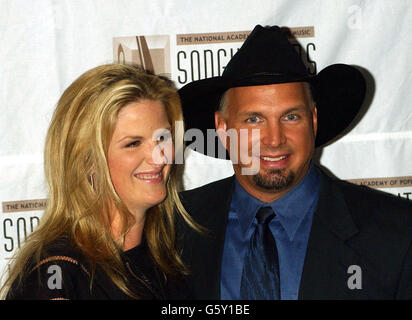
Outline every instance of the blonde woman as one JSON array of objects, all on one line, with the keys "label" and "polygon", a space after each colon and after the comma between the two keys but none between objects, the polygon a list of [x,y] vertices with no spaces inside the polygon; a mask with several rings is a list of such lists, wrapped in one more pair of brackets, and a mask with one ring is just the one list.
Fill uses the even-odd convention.
[{"label": "blonde woman", "polygon": [[176,213],[191,226],[196,227],[184,209],[178,197],[176,177],[176,168],[173,164],[174,147],[173,141],[183,141],[183,128],[174,128],[182,119],[180,101],[177,93],[169,81],[147,73],[137,67],[117,64],[110,64],[97,67],[85,73],[66,89],[59,101],[48,130],[45,147],[45,172],[50,194],[47,208],[38,227],[29,237],[14,259],[10,272],[2,290],[7,299],[164,299],[166,290],[180,290],[178,281],[187,270],[175,248],[174,222]]}]

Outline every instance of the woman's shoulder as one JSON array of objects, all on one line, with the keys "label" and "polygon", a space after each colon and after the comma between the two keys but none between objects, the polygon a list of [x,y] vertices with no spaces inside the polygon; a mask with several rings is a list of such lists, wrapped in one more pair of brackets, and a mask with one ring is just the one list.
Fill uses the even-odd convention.
[{"label": "woman's shoulder", "polygon": [[77,299],[76,295],[84,288],[86,292],[89,287],[91,278],[89,267],[80,251],[73,246],[67,238],[60,238],[48,244],[44,248],[44,253],[39,260],[33,258],[27,269],[26,273],[21,280],[17,279],[8,294],[7,299],[25,300],[26,299],[37,299],[56,300]]},{"label": "woman's shoulder", "polygon": [[62,261],[71,263],[79,266],[82,264],[86,264],[86,260],[80,249],[72,242],[66,237],[60,237],[54,241],[45,245],[42,250],[42,259],[37,264],[43,263],[47,263],[50,261]]}]

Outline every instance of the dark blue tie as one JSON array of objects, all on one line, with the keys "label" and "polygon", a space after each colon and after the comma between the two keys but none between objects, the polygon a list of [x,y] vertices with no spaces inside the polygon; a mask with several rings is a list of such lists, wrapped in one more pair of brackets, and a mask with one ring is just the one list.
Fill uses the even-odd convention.
[{"label": "dark blue tie", "polygon": [[275,215],[271,207],[261,207],[256,215],[258,224],[252,236],[245,256],[240,291],[240,299],[249,300],[275,300],[280,299],[279,265],[276,244],[268,225]]}]

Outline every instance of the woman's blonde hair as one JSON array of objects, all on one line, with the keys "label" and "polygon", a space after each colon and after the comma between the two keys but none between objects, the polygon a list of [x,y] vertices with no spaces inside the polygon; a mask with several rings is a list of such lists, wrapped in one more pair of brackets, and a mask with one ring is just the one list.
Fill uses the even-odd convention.
[{"label": "woman's blonde hair", "polygon": [[[80,250],[90,264],[93,274],[96,266],[102,268],[115,284],[128,295],[135,296],[127,287],[126,273],[121,257],[122,240],[115,241],[110,232],[110,218],[108,206],[114,204],[120,213],[122,221],[122,234],[126,235],[132,216],[116,193],[110,177],[107,161],[107,153],[119,110],[130,103],[145,100],[161,101],[165,107],[171,127],[172,138],[176,142],[175,149],[183,146],[183,128],[174,128],[183,121],[179,96],[170,81],[147,73],[139,67],[121,64],[107,64],[92,69],[83,74],[68,87],[59,100],[47,134],[45,146],[45,174],[49,189],[49,197],[47,207],[37,228],[28,238],[15,257],[8,277],[3,286],[3,291],[9,290],[14,281],[21,280],[33,258],[38,262],[44,257],[46,245],[63,236],[68,238],[71,244]],[[175,248],[175,213],[180,214],[187,223],[196,229],[197,225],[191,219],[183,207],[178,195],[176,166],[172,165],[170,176],[167,186],[167,197],[162,203],[150,209],[146,217],[144,232],[150,252],[161,271],[167,276],[178,276],[188,272]]]}]

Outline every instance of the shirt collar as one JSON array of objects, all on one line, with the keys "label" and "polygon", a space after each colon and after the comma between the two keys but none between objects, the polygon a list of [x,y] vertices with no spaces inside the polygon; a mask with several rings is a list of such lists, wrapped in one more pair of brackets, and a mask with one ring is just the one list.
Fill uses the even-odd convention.
[{"label": "shirt collar", "polygon": [[265,203],[253,197],[241,186],[239,182],[235,178],[235,183],[232,201],[236,204],[239,222],[243,233],[246,234],[253,221],[258,210],[263,206],[271,206],[276,214],[276,217],[286,232],[290,241],[292,241],[301,223],[306,215],[315,204],[318,198],[319,184],[319,174],[312,162],[308,171],[304,178],[296,186],[283,196],[277,200],[271,203]]}]

